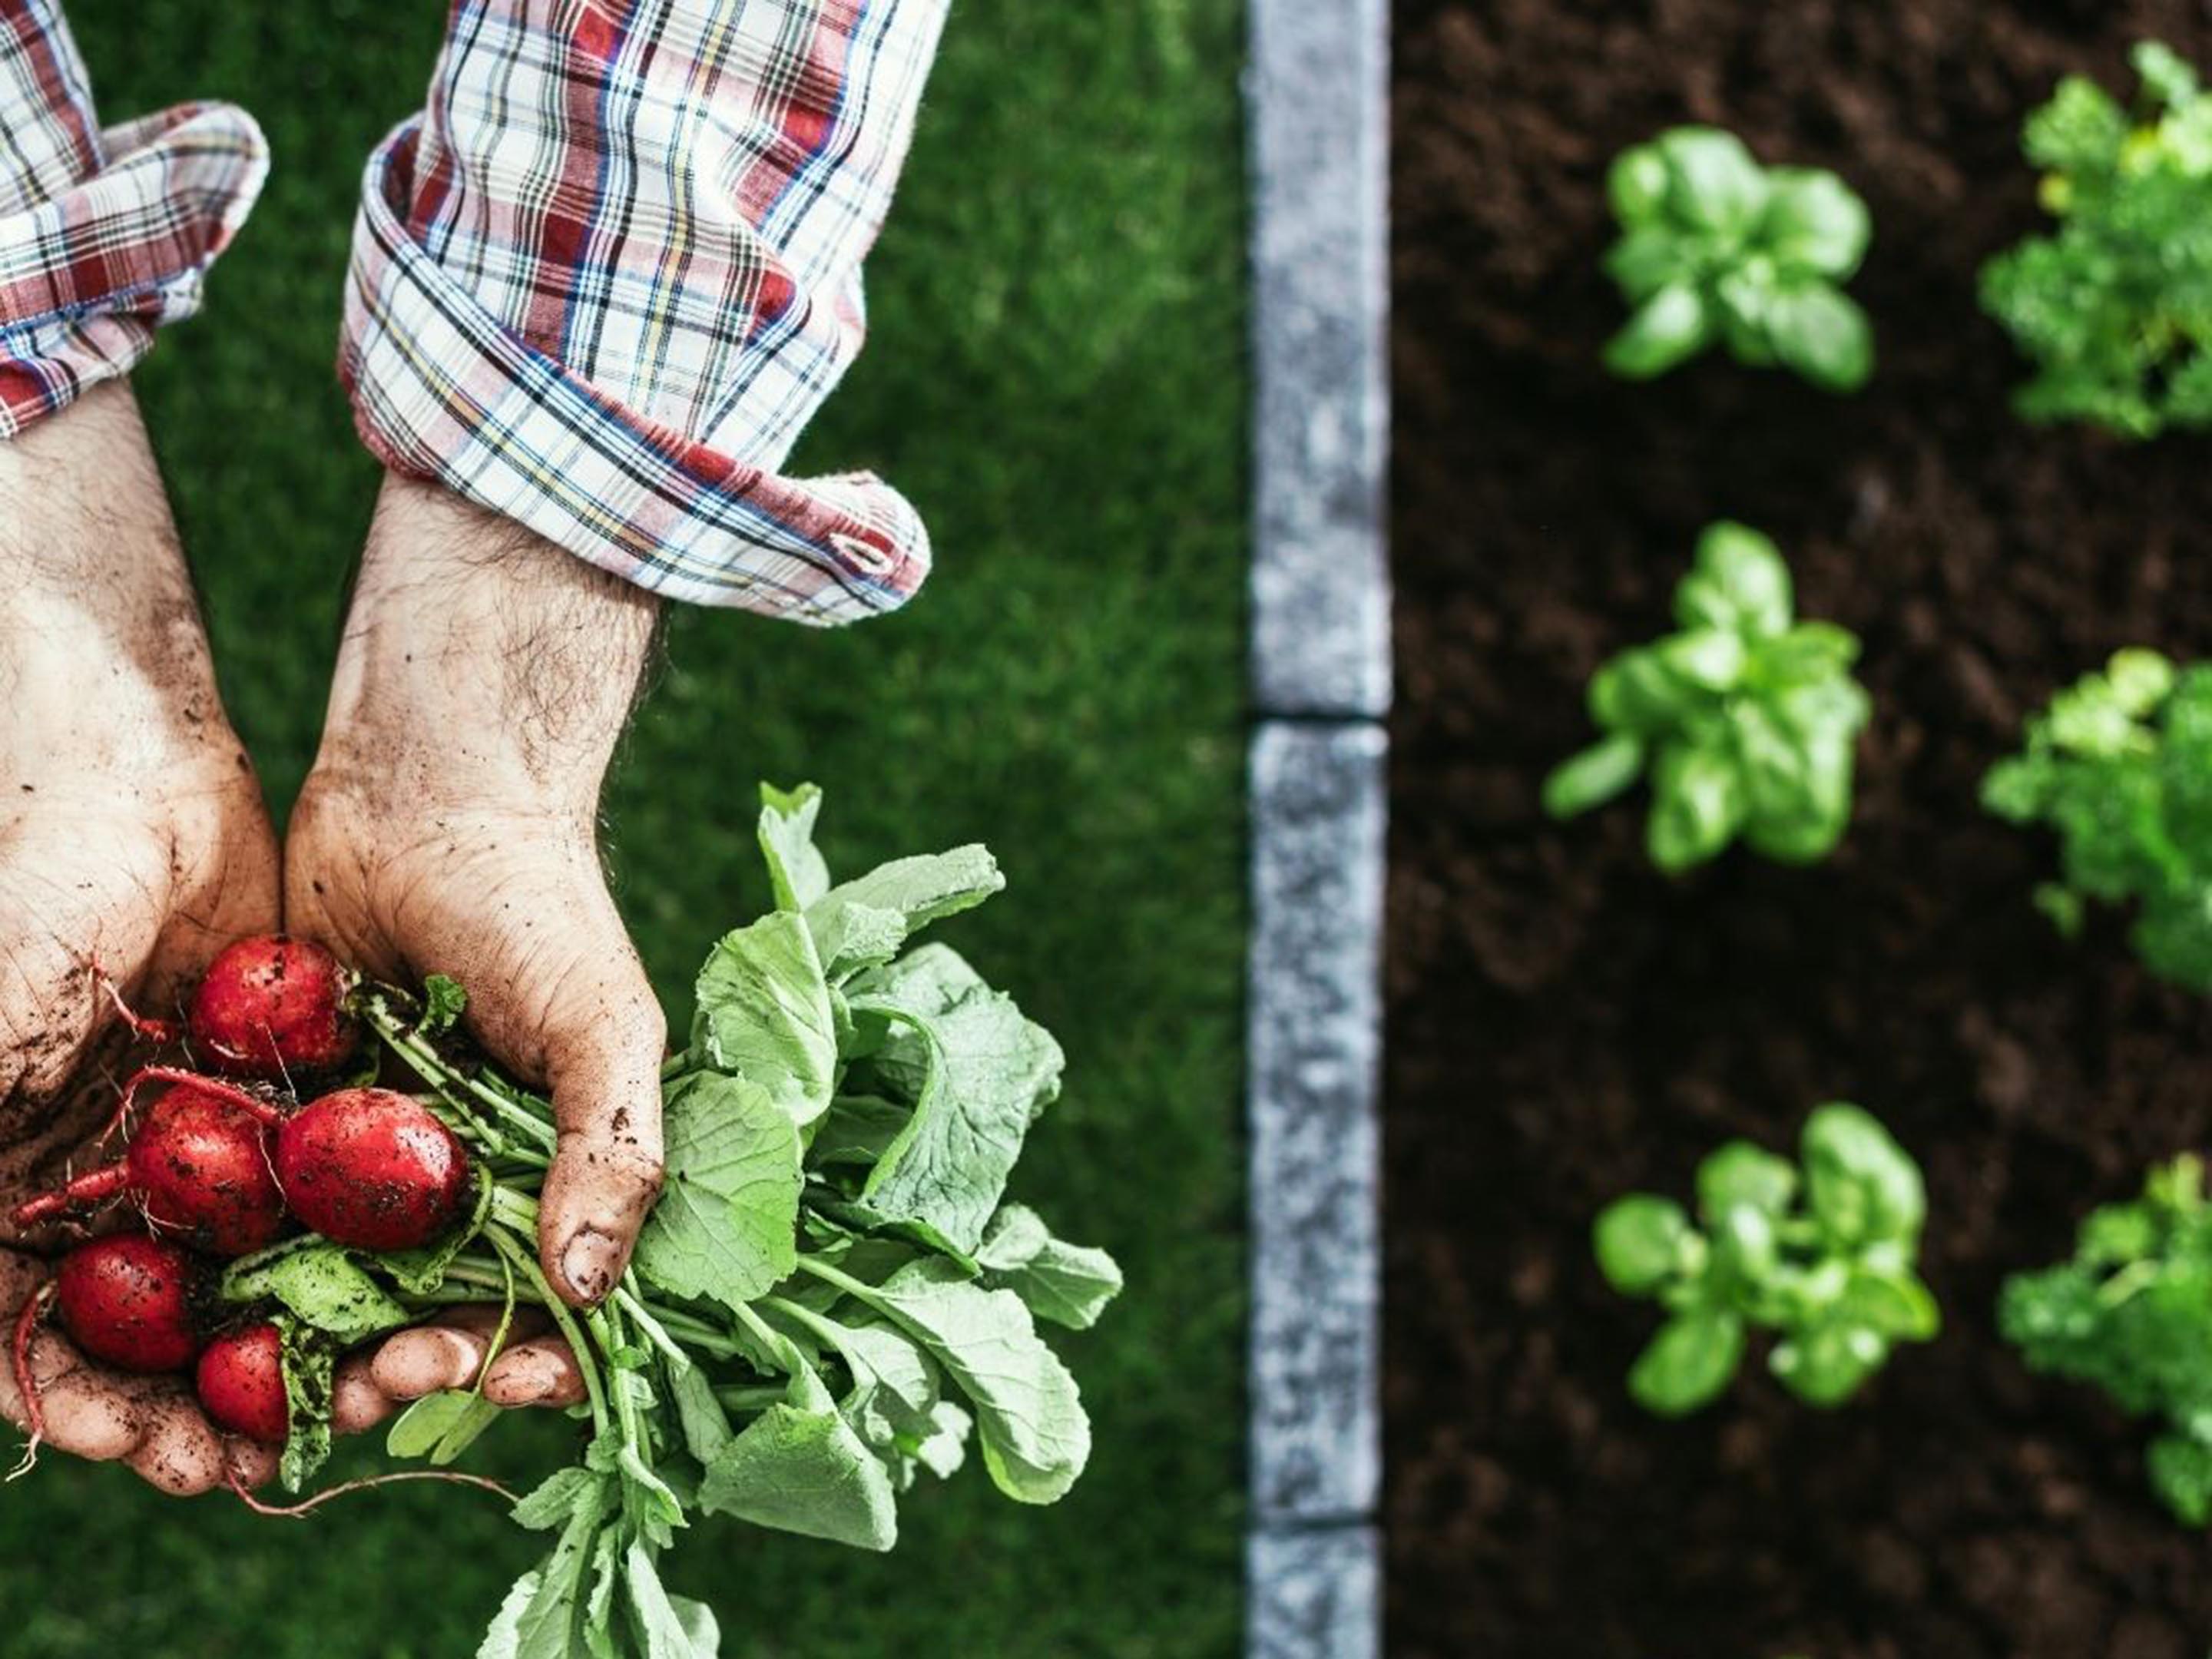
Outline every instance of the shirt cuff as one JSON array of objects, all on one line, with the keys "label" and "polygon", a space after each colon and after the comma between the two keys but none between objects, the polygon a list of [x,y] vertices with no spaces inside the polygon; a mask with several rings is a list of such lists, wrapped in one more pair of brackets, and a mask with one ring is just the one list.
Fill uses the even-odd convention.
[{"label": "shirt cuff", "polygon": [[0,441],[14,437],[32,422],[67,405],[91,385],[127,374],[151,348],[155,329],[198,311],[204,272],[240,228],[261,189],[268,166],[265,141],[250,115],[230,105],[195,103],[93,135],[88,123],[78,129],[78,144],[94,170],[45,196],[23,189],[0,205]]},{"label": "shirt cuff", "polygon": [[817,625],[839,625],[896,609],[919,588],[930,568],[930,541],[918,514],[901,495],[871,472],[795,479],[745,462],[632,410],[521,337],[448,275],[408,230],[421,118],[404,123],[370,157],[356,232],[339,365],[363,441],[389,468],[434,480],[599,566],[671,599],[746,610]]}]

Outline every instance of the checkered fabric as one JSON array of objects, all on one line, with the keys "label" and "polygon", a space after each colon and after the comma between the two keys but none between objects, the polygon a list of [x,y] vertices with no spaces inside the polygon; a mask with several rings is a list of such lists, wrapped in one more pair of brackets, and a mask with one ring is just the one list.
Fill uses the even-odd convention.
[{"label": "checkered fabric", "polygon": [[150,349],[156,327],[198,310],[204,274],[243,224],[265,177],[268,154],[261,133],[244,111],[220,104],[191,104],[103,131],[97,125],[85,70],[55,0],[0,0],[0,440],[10,438],[100,381],[126,374]]},{"label": "checkered fabric", "polygon": [[426,109],[376,149],[367,172],[346,299],[340,367],[364,441],[392,468],[435,479],[600,566],[666,596],[834,625],[891,610],[913,594],[930,564],[927,534],[908,501],[872,473],[793,479],[779,471],[794,441],[859,350],[866,330],[860,267],[888,210],[948,0],[457,0]]}]

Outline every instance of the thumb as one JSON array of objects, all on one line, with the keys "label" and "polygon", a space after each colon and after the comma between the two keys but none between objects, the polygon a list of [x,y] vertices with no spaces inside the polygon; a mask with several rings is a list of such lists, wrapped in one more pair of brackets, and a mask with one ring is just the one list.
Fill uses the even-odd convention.
[{"label": "thumb", "polygon": [[544,1052],[557,1133],[556,1148],[540,1195],[539,1240],[542,1266],[556,1291],[574,1305],[594,1305],[611,1291],[626,1269],[636,1236],[660,1190],[663,1170],[660,1070],[665,1046],[665,1022],[656,998],[625,938],[605,958],[617,966],[599,980],[563,995],[545,1013]]}]

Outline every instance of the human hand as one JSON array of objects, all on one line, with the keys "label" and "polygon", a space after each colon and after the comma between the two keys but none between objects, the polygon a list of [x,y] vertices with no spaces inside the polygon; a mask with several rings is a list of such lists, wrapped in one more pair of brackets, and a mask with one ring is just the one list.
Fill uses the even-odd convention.
[{"label": "human hand", "polygon": [[[113,1010],[97,983],[100,975],[145,1006],[163,1006],[230,939],[274,928],[279,901],[277,851],[252,770],[221,707],[204,635],[156,467],[128,384],[113,383],[0,447],[0,1228],[17,1201],[53,1183],[113,1110],[114,1094],[93,1062]],[[124,1461],[154,1485],[182,1496],[234,1479],[257,1484],[274,1468],[266,1449],[222,1436],[204,1417],[183,1380],[130,1376],[88,1364],[58,1332],[40,1331],[28,1356],[49,1444],[89,1459]],[[0,1231],[0,1309],[13,1319],[48,1277],[42,1237]],[[0,1411],[21,1425],[26,1413],[10,1367],[0,1366]]]},{"label": "human hand", "polygon": [[475,1387],[482,1373],[482,1395],[495,1407],[568,1407],[586,1399],[586,1385],[568,1347],[541,1310],[518,1305],[495,1355],[491,1349],[504,1311],[496,1304],[451,1308],[433,1323],[409,1328],[343,1359],[334,1375],[331,1403],[332,1426],[341,1435],[373,1429],[409,1403],[435,1392]]},{"label": "human hand", "polygon": [[[595,841],[599,790],[652,646],[657,602],[515,526],[430,484],[392,477],[380,497],[337,665],[321,751],[290,822],[284,865],[287,925],[369,973],[412,981],[442,973],[466,987],[471,1033],[525,1082],[550,1088],[559,1141],[540,1195],[541,1265],[556,1293],[577,1306],[597,1303],[618,1280],[661,1181],[659,1071],[666,1043],[664,1017],[605,886]],[[398,1354],[456,1353],[460,1337],[417,1331],[392,1340]]]}]

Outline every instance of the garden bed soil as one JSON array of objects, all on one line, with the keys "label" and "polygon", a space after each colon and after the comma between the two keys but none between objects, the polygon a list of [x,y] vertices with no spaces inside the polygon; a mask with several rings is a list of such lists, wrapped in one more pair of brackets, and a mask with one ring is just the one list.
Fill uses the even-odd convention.
[{"label": "garden bed soil", "polygon": [[[2029,905],[2053,848],[1980,811],[1977,785],[2035,704],[2124,642],[2212,655],[2212,439],[2124,447],[2079,430],[2031,430],[2008,412],[2021,364],[1974,301],[1977,267],[2038,222],[2018,126],[2068,70],[2127,87],[2126,46],[2149,34],[2212,64],[2212,23],[2183,3],[1999,5],[1971,0],[1400,0],[1396,31],[1395,544],[1398,600],[1388,1115],[1388,1621],[1400,1659],[2197,1659],[2212,1642],[2212,1544],[2158,1506],[2140,1466],[2146,1434],[2079,1386],[2030,1376],[1992,1329],[2002,1276],[2063,1255],[2083,1210],[2133,1190],[2149,1161],[2212,1144],[2212,1005],[2148,981],[2110,917],[2069,947]],[[1754,1362],[1722,1404],[1681,1425],[1643,1416],[1621,1381],[1656,1316],[1607,1291],[1589,1260],[1588,1223],[1607,1199],[1635,1188],[1686,1194],[1698,1157],[1731,1134],[1789,1149],[1810,1106],[1838,1097],[1871,1107],[1923,1161],[1931,1188],[1926,1269],[1950,1322],[1935,1346],[1903,1349],[1857,1403],[1823,1414],[1787,1398]],[[1698,527],[1725,515],[1765,529],[1793,561],[1804,610],[1858,632],[1875,706],[1850,837],[1827,866],[1784,870],[1739,852],[1680,882],[1656,877],[1641,855],[1642,795],[1562,828],[1538,811],[1543,771],[1589,739],[1580,689],[1604,655],[1660,631]],[[1854,291],[1875,319],[1881,358],[1870,389],[1848,400],[1712,358],[1646,387],[1606,378],[1597,352],[1623,311],[1598,264],[1611,233],[1601,177],[1616,150],[1686,118],[1729,125],[1764,159],[1836,167],[1869,202],[1876,241]]]}]

